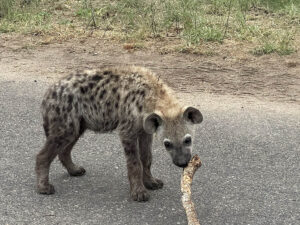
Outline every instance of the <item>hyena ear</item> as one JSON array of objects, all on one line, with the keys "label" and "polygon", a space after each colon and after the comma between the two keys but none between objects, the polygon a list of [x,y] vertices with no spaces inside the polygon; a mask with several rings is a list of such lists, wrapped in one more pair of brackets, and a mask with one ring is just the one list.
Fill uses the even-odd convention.
[{"label": "hyena ear", "polygon": [[203,121],[203,117],[200,111],[197,109],[193,107],[186,107],[183,113],[183,117],[185,120],[194,124],[198,124],[202,122]]},{"label": "hyena ear", "polygon": [[162,118],[156,113],[150,113],[144,118],[143,125],[144,129],[148,134],[152,134],[156,132],[159,126],[161,126],[163,122]]}]

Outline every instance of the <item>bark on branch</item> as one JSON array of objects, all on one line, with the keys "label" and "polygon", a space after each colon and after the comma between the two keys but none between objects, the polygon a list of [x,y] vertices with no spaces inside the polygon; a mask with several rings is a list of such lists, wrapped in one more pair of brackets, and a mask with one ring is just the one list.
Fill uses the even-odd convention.
[{"label": "bark on branch", "polygon": [[201,161],[198,155],[195,155],[191,160],[186,168],[184,169],[181,180],[181,191],[183,195],[182,196],[182,203],[187,215],[188,225],[200,225],[198,218],[197,220],[197,215],[195,209],[193,201],[192,203],[191,192],[191,186],[194,174],[196,171],[201,165]]}]

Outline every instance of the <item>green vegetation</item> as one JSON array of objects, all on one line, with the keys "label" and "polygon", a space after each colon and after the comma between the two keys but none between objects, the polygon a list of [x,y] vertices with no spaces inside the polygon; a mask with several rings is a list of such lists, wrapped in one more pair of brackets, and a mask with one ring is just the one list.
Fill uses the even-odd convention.
[{"label": "green vegetation", "polygon": [[46,10],[41,10],[40,5],[40,0],[1,0],[0,5],[0,33],[15,32],[34,33],[38,29],[43,30],[47,29],[47,23],[52,13]]},{"label": "green vegetation", "polygon": [[254,55],[258,55],[258,56],[266,54],[274,53],[278,53],[280,55],[288,55],[294,52],[295,52],[295,48],[292,45],[293,39],[293,35],[288,33],[280,34],[278,34],[273,37],[274,36],[268,37],[263,37],[263,38],[259,46],[255,48],[252,52]]},{"label": "green vegetation", "polygon": [[92,30],[96,34],[104,33],[123,41],[130,42],[138,42],[152,40],[167,40],[171,37],[181,41],[185,45],[184,49],[210,42],[218,45],[227,40],[245,43],[253,47],[251,52],[256,55],[275,53],[283,55],[290,54],[297,51],[300,27],[300,0],[170,0],[0,0],[0,34],[6,32],[16,32],[28,34],[48,34],[59,36],[68,36],[73,37],[87,30]]}]

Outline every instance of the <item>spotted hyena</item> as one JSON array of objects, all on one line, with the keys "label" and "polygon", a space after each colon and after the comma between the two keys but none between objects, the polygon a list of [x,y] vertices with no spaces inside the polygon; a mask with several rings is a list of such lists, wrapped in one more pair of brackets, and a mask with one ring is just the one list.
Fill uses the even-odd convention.
[{"label": "spotted hyena", "polygon": [[151,72],[144,68],[131,66],[132,67],[106,68],[81,72],[67,76],[59,81],[48,89],[43,99],[42,106],[43,125],[46,137],[45,145],[36,157],[37,191],[43,194],[54,194],[54,188],[49,182],[49,169],[51,163],[57,154],[59,159],[70,175],[79,177],[85,173],[85,169],[73,163],[71,156],[71,150],[81,135],[88,129],[102,133],[108,132],[117,129],[126,155],[131,197],[138,201],[147,201],[149,197],[146,189],[158,189],[163,187],[163,182],[153,177],[150,170],[152,159],[151,149],[153,136],[155,132],[170,154],[174,164],[180,167],[185,167],[191,158],[193,125],[202,122],[203,116],[197,108],[181,106],[169,87]]}]

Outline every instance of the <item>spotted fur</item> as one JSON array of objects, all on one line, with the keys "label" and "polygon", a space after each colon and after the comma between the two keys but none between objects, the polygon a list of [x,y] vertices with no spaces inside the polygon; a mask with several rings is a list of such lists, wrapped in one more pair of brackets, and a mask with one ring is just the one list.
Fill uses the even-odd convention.
[{"label": "spotted fur", "polygon": [[[153,133],[163,129],[164,137],[173,138],[177,145],[189,131],[190,118],[188,112],[185,119],[186,108],[181,106],[170,89],[155,74],[144,68],[131,66],[127,67],[104,68],[100,70],[92,70],[74,73],[60,80],[48,89],[42,102],[43,125],[47,139],[43,149],[37,154],[36,163],[37,185],[39,193],[46,194],[54,194],[54,188],[49,182],[49,172],[50,164],[57,155],[71,176],[79,176],[85,174],[85,169],[73,163],[71,156],[71,150],[79,138],[87,129],[102,133],[109,132],[117,129],[126,155],[128,173],[132,199],[139,201],[146,201],[150,197],[145,189],[157,189],[163,187],[163,182],[153,177],[150,170],[152,159],[151,149]],[[180,154],[174,151],[171,155],[175,164],[180,165],[180,161],[189,159],[191,148],[180,149]],[[175,162],[174,154],[179,159]]]}]

